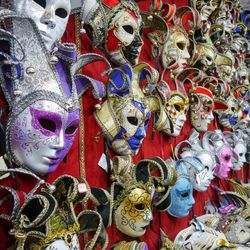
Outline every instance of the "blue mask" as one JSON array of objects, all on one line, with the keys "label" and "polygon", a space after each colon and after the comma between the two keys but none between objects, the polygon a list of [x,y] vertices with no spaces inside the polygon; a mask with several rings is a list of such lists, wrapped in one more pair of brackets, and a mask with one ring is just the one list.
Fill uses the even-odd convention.
[{"label": "blue mask", "polygon": [[179,177],[176,183],[173,187],[171,191],[171,204],[167,211],[171,215],[175,217],[184,217],[188,215],[195,201],[193,197],[193,185],[191,181],[188,176],[188,173],[183,162],[181,161],[177,161],[176,166],[176,171],[178,172],[179,176]]}]

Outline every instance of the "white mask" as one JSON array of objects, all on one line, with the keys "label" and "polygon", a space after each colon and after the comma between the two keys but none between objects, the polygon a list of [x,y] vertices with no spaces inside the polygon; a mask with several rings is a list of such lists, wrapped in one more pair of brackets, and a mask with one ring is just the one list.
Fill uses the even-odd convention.
[{"label": "white mask", "polygon": [[14,0],[14,4],[13,9],[20,14],[26,15],[33,19],[37,26],[40,32],[47,48],[49,52],[56,41],[61,39],[62,36],[65,31],[71,9],[71,5],[69,0]]},{"label": "white mask", "polygon": [[36,174],[43,175],[53,172],[65,156],[72,145],[77,128],[79,124],[79,111],[77,110],[70,113],[66,111],[57,104],[53,102],[45,100],[41,100],[22,111],[10,124],[10,134],[12,135],[10,139],[10,149],[16,162],[20,166],[26,167]]}]

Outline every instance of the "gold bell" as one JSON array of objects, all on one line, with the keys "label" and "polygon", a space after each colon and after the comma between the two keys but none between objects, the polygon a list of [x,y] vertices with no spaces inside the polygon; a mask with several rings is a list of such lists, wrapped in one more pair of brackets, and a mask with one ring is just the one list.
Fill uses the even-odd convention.
[{"label": "gold bell", "polygon": [[146,18],[150,21],[154,20],[153,19],[153,16],[151,15]]}]

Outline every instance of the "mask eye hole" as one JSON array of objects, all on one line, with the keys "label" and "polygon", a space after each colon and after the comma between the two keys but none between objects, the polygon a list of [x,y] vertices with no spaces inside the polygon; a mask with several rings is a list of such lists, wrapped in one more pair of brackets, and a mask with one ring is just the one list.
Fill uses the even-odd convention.
[{"label": "mask eye hole", "polygon": [[132,26],[130,25],[124,25],[122,26],[125,31],[130,34],[133,34],[134,32],[134,30]]},{"label": "mask eye hole", "polygon": [[145,205],[142,203],[138,204],[136,204],[135,207],[137,210],[143,211],[145,209]]},{"label": "mask eye hole", "polygon": [[134,116],[131,116],[127,117],[128,122],[133,125],[136,126],[138,125],[138,118]]},{"label": "mask eye hole", "polygon": [[244,153],[239,153],[239,157],[240,155],[242,158],[243,154]]},{"label": "mask eye hole", "polygon": [[184,198],[188,198],[189,194],[190,193],[186,192],[180,195],[182,196],[180,197]]},{"label": "mask eye hole", "polygon": [[226,155],[225,157],[225,161],[229,161],[231,157],[229,156],[231,155]]},{"label": "mask eye hole", "polygon": [[73,125],[68,127],[67,127],[65,131],[66,134],[74,134],[77,129],[77,126]]},{"label": "mask eye hole", "polygon": [[185,47],[183,43],[179,42],[177,42],[176,46],[177,44],[177,46],[180,50],[184,50]]},{"label": "mask eye hole", "polygon": [[57,131],[56,130],[56,126],[55,122],[49,119],[43,118],[39,118],[38,121],[41,127],[46,130],[53,132]]},{"label": "mask eye hole", "polygon": [[181,111],[181,109],[180,105],[174,104],[175,109],[179,112]]},{"label": "mask eye hole", "polygon": [[56,9],[55,13],[58,17],[62,18],[66,18],[68,16],[68,12],[64,9],[63,8],[60,8]]},{"label": "mask eye hole", "polygon": [[32,0],[39,5],[44,8],[46,7],[46,0]]}]

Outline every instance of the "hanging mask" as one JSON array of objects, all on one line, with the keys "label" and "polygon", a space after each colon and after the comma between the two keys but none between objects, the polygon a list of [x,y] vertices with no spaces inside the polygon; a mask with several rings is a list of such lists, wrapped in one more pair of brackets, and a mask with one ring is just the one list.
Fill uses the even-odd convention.
[{"label": "hanging mask", "polygon": [[[6,151],[11,160],[19,166],[27,168],[39,175],[45,175],[54,171],[59,164],[64,158],[73,142],[79,123],[79,103],[75,83],[73,76],[77,70],[77,67],[73,70],[72,66],[75,61],[76,54],[74,46],[60,46],[57,53],[57,64],[51,63],[51,58],[44,52],[38,32],[32,19],[20,16],[14,12],[7,10],[2,10],[0,18],[10,15],[11,27],[10,34],[14,33],[15,37],[10,35],[1,29],[3,35],[10,43],[11,58],[4,50],[2,56],[7,64],[3,64],[0,75],[2,88],[9,106],[10,112],[8,118],[6,132]],[[23,36],[24,32],[28,32],[27,35],[32,41],[32,48],[26,40],[26,36]],[[70,70],[61,70],[65,64]],[[21,57],[25,54],[25,60]],[[8,78],[11,74],[12,79]]]},{"label": "hanging mask", "polygon": [[218,3],[215,1],[211,0],[207,1],[199,0],[193,0],[192,3],[194,6],[200,13],[202,21],[208,21],[209,19],[209,17],[213,11],[217,8],[219,3]]},{"label": "hanging mask", "polygon": [[139,83],[150,73],[147,70],[148,64],[139,64],[131,68],[128,64],[113,70],[110,75],[108,85],[108,98],[95,112],[95,117],[101,128],[111,148],[120,155],[136,155],[146,135],[146,132],[150,116],[150,112],[151,108],[139,85]]},{"label": "hanging mask", "polygon": [[139,237],[143,235],[146,231],[147,226],[148,226],[153,218],[151,205],[154,193],[154,185],[149,185],[143,184],[143,186],[140,186],[139,183],[134,186],[133,185],[123,191],[121,191],[121,195],[114,200],[114,214],[113,212],[114,223],[117,229],[126,235],[133,237]]},{"label": "hanging mask", "polygon": [[[11,9],[15,11],[19,14],[25,15],[33,19],[39,30],[48,51],[50,51],[56,41],[59,41],[65,31],[71,9],[71,5],[70,1],[66,0],[33,0],[29,1],[25,0],[11,0]],[[2,1],[2,5],[5,5],[5,1],[6,0]]]},{"label": "hanging mask", "polygon": [[188,172],[184,163],[181,160],[176,162],[176,165],[175,169],[179,175],[179,176],[174,186],[172,187],[171,192],[171,204],[167,211],[171,215],[175,217],[184,217],[188,215],[195,201],[193,197],[193,185],[189,176]]},{"label": "hanging mask", "polygon": [[[211,182],[214,177],[214,172],[216,164],[215,156],[214,156],[212,152],[206,150],[202,147],[201,142],[199,138],[199,134],[196,130],[192,129],[189,137],[187,140],[183,141],[176,145],[175,150],[175,155],[178,159],[180,157],[183,159],[189,159],[185,157],[193,157],[198,159],[202,164],[202,166],[195,175],[197,176],[193,178],[195,183],[199,183],[201,184],[197,186],[198,188],[199,189],[195,188],[195,184],[194,183],[194,187],[196,190],[201,192],[207,190],[207,189]],[[195,165],[194,168],[195,170],[196,164],[191,163],[191,165]],[[201,165],[197,163],[197,167]]]},{"label": "hanging mask", "polygon": [[[160,112],[156,113],[156,121],[154,125],[155,129],[159,130],[165,134],[177,137],[180,133],[186,120],[186,116],[188,109],[188,98],[185,90],[181,82],[175,82],[175,89],[170,89],[169,85],[162,79],[158,84],[157,85],[157,92],[159,96],[161,108],[160,106]],[[161,76],[164,77],[164,71]]]},{"label": "hanging mask", "polygon": [[243,113],[235,97],[234,97],[230,95],[226,99],[218,98],[215,99],[215,112],[218,116],[219,118],[219,122],[223,127],[227,128],[231,128],[241,120],[242,118]]},{"label": "hanging mask", "polygon": [[216,130],[214,131],[207,131],[204,136],[202,142],[202,146],[207,150],[211,151],[216,155],[216,159],[217,163],[215,170],[215,174],[220,178],[226,178],[228,175],[228,173],[232,167],[232,152],[231,148],[226,141],[221,130]]},{"label": "hanging mask", "polygon": [[188,156],[183,158],[179,161],[182,161],[188,171],[188,173],[193,184],[193,188],[198,191],[201,192],[203,192],[207,190],[211,183],[212,178],[213,180],[213,175],[212,171],[209,171],[208,167],[203,164],[197,157],[192,156]]},{"label": "hanging mask", "polygon": [[233,166],[232,164],[232,169],[237,171],[241,169],[246,161],[246,159],[245,155],[247,151],[247,146],[243,139],[243,135],[241,131],[237,130],[239,131],[232,132],[226,131],[223,133],[227,142],[228,142],[232,149],[233,155],[232,160]]},{"label": "hanging mask", "polygon": [[188,62],[191,56],[188,50],[189,45],[190,45],[188,37],[183,29],[179,28],[178,29],[174,28],[170,28],[169,31],[169,36],[163,47],[163,49],[161,58],[162,64],[164,69],[171,69],[173,74],[176,74],[180,72],[185,68],[186,68],[189,63]]},{"label": "hanging mask", "polygon": [[213,113],[214,105],[212,92],[207,89],[203,87],[198,86],[191,95],[191,106],[190,111],[191,123],[194,128],[199,132],[203,132],[207,131],[209,125],[214,118]]},{"label": "hanging mask", "polygon": [[132,65],[137,64],[141,48],[143,44],[140,32],[142,24],[142,19],[137,5],[133,0],[125,1],[123,0],[119,1],[119,0],[111,2],[106,0],[96,1],[89,0],[84,2],[81,13],[81,19],[83,23],[90,26],[93,30],[92,37],[94,45],[105,51],[113,62],[119,65],[126,63],[130,63]]},{"label": "hanging mask", "polygon": [[215,61],[216,66],[216,70],[218,77],[219,78],[228,83],[230,83],[232,80],[232,69],[233,65],[232,64],[232,60],[227,56],[218,53],[216,56]]}]

